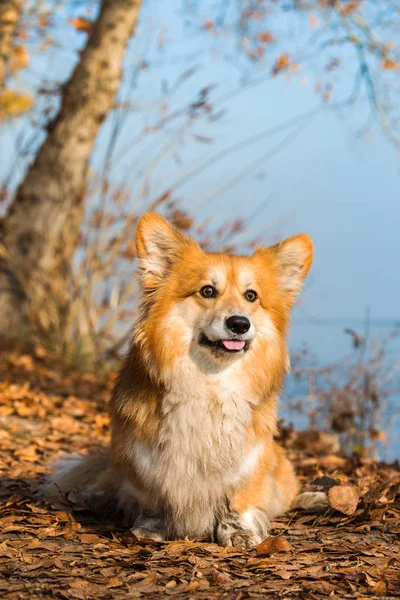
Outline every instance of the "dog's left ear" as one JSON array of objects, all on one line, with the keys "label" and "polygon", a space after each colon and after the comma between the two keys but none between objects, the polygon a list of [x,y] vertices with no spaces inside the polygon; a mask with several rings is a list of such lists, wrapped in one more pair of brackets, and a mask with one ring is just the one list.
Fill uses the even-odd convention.
[{"label": "dog's left ear", "polygon": [[168,272],[175,261],[180,255],[185,246],[189,246],[195,242],[182,234],[169,224],[168,221],[156,213],[146,213],[141,218],[138,223],[136,235],[136,243],[142,280],[145,289],[150,289],[155,287],[161,282]]},{"label": "dog's left ear", "polygon": [[261,254],[267,259],[276,273],[282,295],[289,306],[293,304],[301,289],[304,280],[312,264],[314,249],[313,243],[310,237],[305,234],[300,234],[291,237],[283,241],[268,248],[261,248],[254,254]]}]

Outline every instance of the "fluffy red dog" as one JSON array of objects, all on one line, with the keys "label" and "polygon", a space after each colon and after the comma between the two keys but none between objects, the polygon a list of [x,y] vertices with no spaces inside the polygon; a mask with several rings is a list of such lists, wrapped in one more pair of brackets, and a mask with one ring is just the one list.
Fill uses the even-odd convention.
[{"label": "fluffy red dog", "polygon": [[271,519],[290,508],[295,500],[296,506],[312,507],[323,500],[316,495],[298,494],[298,483],[292,467],[281,447],[275,443],[278,396],[289,362],[286,343],[291,308],[312,262],[313,244],[307,235],[297,235],[271,247],[261,247],[250,257],[203,252],[196,241],[181,234],[159,215],[150,213],[140,219],[137,232],[137,248],[140,266],[141,295],[139,316],[134,330],[131,347],[115,385],[111,404],[112,438],[110,456],[70,458],[47,482],[44,492],[47,498],[76,489],[82,492],[115,494],[119,507],[131,516],[133,531],[137,536],[159,539],[183,538],[214,539],[221,544],[249,548],[266,537]]}]

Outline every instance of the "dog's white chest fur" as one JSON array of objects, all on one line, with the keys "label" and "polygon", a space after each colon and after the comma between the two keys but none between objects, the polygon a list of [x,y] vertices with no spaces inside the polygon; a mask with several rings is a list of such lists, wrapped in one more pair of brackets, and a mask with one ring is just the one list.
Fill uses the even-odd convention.
[{"label": "dog's white chest fur", "polygon": [[230,368],[220,374],[204,374],[187,362],[183,361],[171,388],[163,400],[163,418],[159,436],[158,447],[151,449],[135,443],[133,449],[135,467],[146,482],[149,492],[147,502],[156,506],[166,506],[174,526],[176,535],[187,535],[188,531],[197,537],[211,534],[217,508],[223,503],[228,492],[255,470],[261,450],[259,446],[249,447],[246,438],[246,430],[251,418],[251,404],[240,384],[238,367]]}]

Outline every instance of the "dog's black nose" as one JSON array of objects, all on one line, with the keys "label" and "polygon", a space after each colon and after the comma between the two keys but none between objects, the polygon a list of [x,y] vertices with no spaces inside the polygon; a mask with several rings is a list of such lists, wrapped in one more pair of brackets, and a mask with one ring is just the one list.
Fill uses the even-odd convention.
[{"label": "dog's black nose", "polygon": [[234,315],[226,319],[226,325],[229,330],[236,334],[243,334],[247,332],[250,328],[251,324],[248,318],[244,316]]}]

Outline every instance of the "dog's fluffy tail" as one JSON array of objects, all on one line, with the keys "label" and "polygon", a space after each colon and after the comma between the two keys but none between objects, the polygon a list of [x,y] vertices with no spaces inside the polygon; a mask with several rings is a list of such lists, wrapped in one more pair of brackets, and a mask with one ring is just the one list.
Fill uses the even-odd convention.
[{"label": "dog's fluffy tail", "polygon": [[128,526],[132,525],[138,513],[137,492],[131,484],[123,479],[114,469],[111,463],[109,452],[102,449],[95,454],[88,456],[67,455],[63,460],[53,464],[54,470],[45,480],[39,489],[37,495],[39,499],[44,500],[56,507],[87,508],[96,515],[116,521],[121,521]]},{"label": "dog's fluffy tail", "polygon": [[116,494],[116,484],[108,452],[104,451],[100,451],[92,456],[84,456],[68,455],[60,461],[53,465],[54,470],[45,480],[39,489],[38,494],[39,498],[43,499],[53,504],[64,504],[69,501],[73,504],[73,498],[83,498],[87,495],[102,494]]}]

